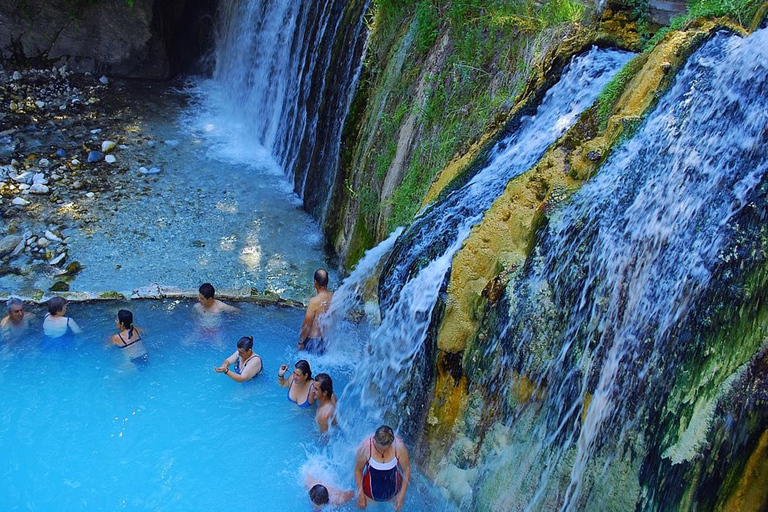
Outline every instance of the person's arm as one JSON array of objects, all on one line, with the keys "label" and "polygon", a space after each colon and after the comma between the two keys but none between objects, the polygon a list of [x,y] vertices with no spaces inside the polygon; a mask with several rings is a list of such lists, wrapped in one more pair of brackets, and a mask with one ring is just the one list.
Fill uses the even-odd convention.
[{"label": "person's arm", "polygon": [[122,344],[121,343],[118,335],[116,333],[109,338],[108,342],[118,345]]},{"label": "person's arm", "polygon": [[313,299],[309,301],[303,322],[301,328],[299,342],[297,346],[297,350],[303,350],[306,340],[309,336],[311,329],[313,325],[316,314],[316,310],[317,308],[315,302],[317,302]]},{"label": "person's arm", "polygon": [[285,377],[289,367],[287,364],[282,364],[278,372],[278,384],[282,387],[289,387],[291,380],[292,376]]},{"label": "person's arm", "polygon": [[71,329],[73,333],[78,334],[82,333],[82,330],[75,321],[75,320],[69,317],[68,318],[67,320],[69,328]]},{"label": "person's arm", "polygon": [[364,449],[364,442],[358,449],[355,464],[355,488],[357,495],[357,504],[360,509],[365,509],[367,505],[367,500],[363,490],[363,471],[367,460]]},{"label": "person's arm", "polygon": [[410,474],[411,470],[408,451],[403,442],[396,438],[396,443],[398,443],[398,459],[402,472],[402,484],[401,489],[394,501],[394,508],[396,511],[400,511],[403,505],[405,496],[409,483]]},{"label": "person's arm", "polygon": [[236,307],[220,301],[220,311],[225,312],[236,313],[240,312],[240,309]]},{"label": "person's arm", "polygon": [[318,414],[316,416],[316,422],[318,425],[321,433],[326,433],[329,428],[329,419],[330,413],[326,410],[318,411]]},{"label": "person's arm", "polygon": [[228,373],[228,367],[236,362],[238,356],[238,352],[236,350],[234,353],[223,361],[220,366],[213,369],[219,373]]}]

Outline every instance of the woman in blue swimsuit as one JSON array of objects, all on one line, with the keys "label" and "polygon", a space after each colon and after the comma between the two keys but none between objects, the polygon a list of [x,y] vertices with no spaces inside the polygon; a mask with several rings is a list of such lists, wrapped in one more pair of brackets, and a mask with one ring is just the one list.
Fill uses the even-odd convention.
[{"label": "woman in blue swimsuit", "polygon": [[[252,350],[253,346],[253,336],[244,336],[237,342],[237,350],[233,354],[223,361],[219,367],[213,368],[216,372],[225,374],[233,380],[240,382],[248,381],[257,375],[262,371],[262,362],[261,357]],[[234,365],[232,370],[228,369],[230,365]]]},{"label": "woman in blue swimsuit", "polygon": [[394,508],[397,512],[402,508],[410,477],[410,464],[408,452],[403,442],[395,436],[393,430],[388,425],[382,425],[376,430],[375,434],[362,442],[357,452],[355,467],[355,477],[357,493],[357,504],[360,509],[364,509],[370,501],[393,501]]},{"label": "woman in blue swimsuit", "polygon": [[141,331],[139,328],[133,325],[133,315],[131,311],[127,310],[119,310],[115,322],[118,333],[110,337],[110,341],[119,347],[128,359],[139,367],[148,361],[147,353],[142,342]]},{"label": "woman in blue swimsuit", "polygon": [[289,367],[287,364],[282,364],[278,372],[278,385],[288,388],[288,400],[303,408],[313,406],[315,401],[312,391],[314,384],[309,363],[305,360],[299,360],[295,365],[293,372],[288,379],[285,376]]}]

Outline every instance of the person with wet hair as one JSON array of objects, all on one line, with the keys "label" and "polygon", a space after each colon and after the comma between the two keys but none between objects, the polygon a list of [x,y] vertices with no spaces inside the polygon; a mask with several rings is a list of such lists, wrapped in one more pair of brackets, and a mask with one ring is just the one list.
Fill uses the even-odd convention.
[{"label": "person with wet hair", "polygon": [[142,341],[141,330],[133,324],[133,314],[130,310],[120,309],[115,319],[115,323],[118,333],[111,336],[109,341],[119,347],[127,358],[138,367],[141,367],[148,362],[148,357]]},{"label": "person with wet hair", "polygon": [[[244,336],[239,339],[237,343],[237,349],[233,354],[223,361],[219,367],[213,368],[217,373],[221,373],[238,382],[244,382],[253,378],[261,372],[263,368],[262,360],[260,356],[253,351],[253,345],[254,341],[252,336]],[[234,365],[230,371],[230,365]]]},{"label": "person with wet hair", "polygon": [[296,404],[303,409],[315,404],[315,400],[312,392],[315,383],[312,377],[312,373],[309,363],[305,360],[299,360],[295,365],[293,372],[288,379],[285,376],[290,366],[286,364],[281,365],[278,374],[278,385],[288,388],[288,400]]},{"label": "person with wet hair", "polygon": [[48,314],[44,315],[43,326],[44,335],[51,339],[55,339],[60,338],[70,333],[74,334],[78,334],[83,331],[74,320],[66,316],[67,302],[63,297],[53,297],[48,302]]},{"label": "person with wet hair", "polygon": [[308,476],[306,482],[307,487],[309,490],[309,496],[313,507],[313,511],[318,511],[327,505],[336,506],[342,505],[352,499],[354,495],[354,491],[350,490],[342,490],[331,485],[322,483],[312,476]]},{"label": "person with wet hair", "polygon": [[408,452],[402,440],[396,437],[391,427],[383,425],[376,430],[374,435],[364,440],[358,448],[355,465],[355,477],[358,508],[365,509],[370,500],[381,502],[386,501],[393,501],[394,508],[397,512],[402,508],[410,477],[410,464]]},{"label": "person with wet hair", "polygon": [[333,382],[330,376],[325,373],[321,373],[315,376],[315,385],[312,390],[317,407],[315,419],[320,429],[321,434],[327,432],[330,426],[337,424],[336,415],[336,399],[333,392]]},{"label": "person with wet hair", "polygon": [[215,290],[212,284],[208,283],[204,283],[199,287],[198,302],[194,307],[195,312],[202,316],[209,315],[217,315],[224,312],[239,312],[240,310],[233,306],[227,304],[215,298]]},{"label": "person with wet hair", "polygon": [[8,314],[0,320],[0,340],[7,341],[16,340],[22,337],[29,328],[29,322],[35,318],[33,314],[26,312],[24,302],[20,299],[13,297],[6,302]]},{"label": "person with wet hair", "polygon": [[303,323],[301,328],[300,337],[297,349],[320,355],[324,353],[326,349],[326,341],[324,340],[321,325],[321,318],[323,314],[327,312],[329,305],[334,294],[327,289],[329,281],[328,272],[324,269],[317,269],[314,275],[314,286],[317,294],[309,300]]}]

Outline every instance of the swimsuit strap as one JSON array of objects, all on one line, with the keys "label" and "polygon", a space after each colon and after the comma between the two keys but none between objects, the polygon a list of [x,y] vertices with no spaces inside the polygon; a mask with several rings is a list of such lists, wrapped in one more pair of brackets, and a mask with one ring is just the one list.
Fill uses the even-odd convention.
[{"label": "swimsuit strap", "polygon": [[307,397],[307,398],[304,403],[308,403],[310,396],[312,390],[314,386],[314,380],[310,385],[308,390]]},{"label": "swimsuit strap", "polygon": [[119,338],[123,344],[123,346],[127,346],[128,345],[124,339],[122,337],[120,333],[118,333],[118,336]]}]

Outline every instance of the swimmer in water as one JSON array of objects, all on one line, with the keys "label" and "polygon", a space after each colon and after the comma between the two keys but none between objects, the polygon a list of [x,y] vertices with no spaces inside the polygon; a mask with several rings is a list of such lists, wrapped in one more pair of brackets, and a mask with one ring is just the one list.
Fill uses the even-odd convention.
[{"label": "swimmer in water", "polygon": [[22,300],[14,297],[7,300],[7,306],[8,314],[0,320],[0,339],[4,341],[12,341],[20,339],[29,328],[29,322],[35,318],[34,315],[25,311],[25,306]]},{"label": "swimmer in water", "polygon": [[133,315],[131,311],[122,309],[118,311],[115,321],[115,325],[119,333],[110,336],[110,342],[118,346],[130,361],[138,366],[145,364],[148,360],[147,353],[142,342],[141,329],[133,325]]},{"label": "swimmer in water", "polygon": [[60,338],[70,333],[74,334],[78,334],[83,331],[74,320],[66,316],[67,302],[63,297],[53,297],[48,302],[48,309],[49,313],[45,315],[43,322],[43,327],[44,335],[51,339]]},{"label": "swimmer in water", "polygon": [[309,496],[313,507],[313,511],[318,511],[323,509],[327,505],[340,506],[352,499],[354,492],[353,490],[342,490],[332,485],[321,482],[320,480],[311,475],[307,475],[305,484],[309,492]]},{"label": "swimmer in water", "polygon": [[327,432],[330,426],[337,424],[336,415],[336,398],[333,392],[333,383],[331,377],[325,373],[321,373],[315,376],[315,385],[312,390],[317,407],[315,420],[319,427],[321,433]]},{"label": "swimmer in water", "polygon": [[[261,357],[252,351],[253,345],[253,336],[246,336],[239,339],[237,345],[237,349],[233,354],[223,361],[219,367],[213,369],[218,373],[222,373],[234,380],[238,382],[244,382],[250,380],[261,372],[263,367]],[[232,370],[228,369],[230,365],[234,365]]]},{"label": "swimmer in water", "polygon": [[326,346],[321,327],[321,317],[328,310],[333,294],[327,288],[329,281],[329,277],[327,271],[323,269],[317,269],[314,275],[314,286],[317,294],[309,300],[303,323],[301,329],[299,342],[297,346],[297,350],[304,350],[310,353],[321,355],[325,352]]},{"label": "swimmer in water", "polygon": [[209,283],[204,283],[199,287],[198,302],[194,307],[194,311],[202,316],[211,315],[217,315],[226,312],[231,312],[235,313],[241,311],[237,308],[227,304],[215,298],[215,288]]},{"label": "swimmer in water", "polygon": [[296,366],[289,378],[284,377],[289,367],[287,364],[282,364],[278,372],[278,385],[288,388],[288,400],[303,408],[309,407],[315,403],[315,400],[312,392],[314,384],[309,363],[305,360],[300,360],[294,365]]}]

